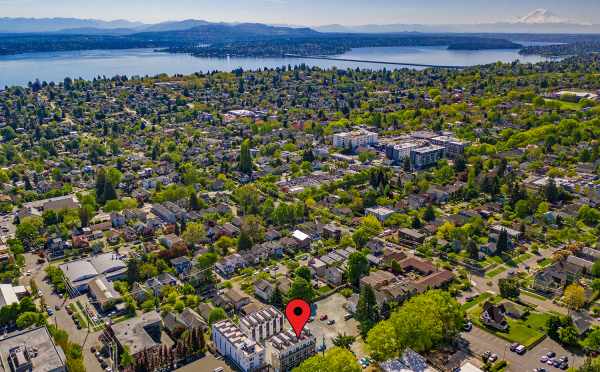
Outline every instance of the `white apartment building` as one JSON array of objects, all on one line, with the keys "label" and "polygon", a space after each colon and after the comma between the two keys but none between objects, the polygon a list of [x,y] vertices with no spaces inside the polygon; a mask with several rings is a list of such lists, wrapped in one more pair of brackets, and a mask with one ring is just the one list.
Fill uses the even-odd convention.
[{"label": "white apartment building", "polygon": [[219,353],[233,362],[241,371],[246,372],[258,370],[265,365],[265,348],[245,335],[231,320],[227,319],[214,324],[212,327],[212,337],[214,345]]},{"label": "white apartment building", "polygon": [[283,314],[273,307],[269,306],[246,316],[240,320],[240,329],[251,339],[257,342],[261,342],[282,331],[284,320]]},{"label": "white apartment building", "polygon": [[333,145],[338,148],[356,148],[360,146],[374,145],[378,143],[378,134],[361,129],[349,132],[342,133],[338,133],[333,135]]},{"label": "white apartment building", "polygon": [[448,136],[441,136],[430,139],[432,144],[444,147],[446,155],[447,156],[452,158],[463,154],[466,147],[468,143],[460,140],[456,138]]},{"label": "white apartment building", "polygon": [[299,365],[305,360],[316,354],[316,338],[306,328],[298,339],[294,332],[290,330],[284,331],[273,336],[266,344],[271,365],[275,372],[285,372],[290,371]]}]

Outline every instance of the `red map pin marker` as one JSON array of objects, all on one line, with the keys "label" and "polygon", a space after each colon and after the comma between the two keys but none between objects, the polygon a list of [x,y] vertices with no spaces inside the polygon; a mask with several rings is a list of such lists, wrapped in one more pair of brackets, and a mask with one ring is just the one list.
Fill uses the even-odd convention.
[{"label": "red map pin marker", "polygon": [[309,319],[311,314],[310,305],[305,301],[301,299],[294,299],[288,303],[285,310],[285,314],[288,321],[291,325],[296,334],[297,337],[300,337],[302,331]]}]

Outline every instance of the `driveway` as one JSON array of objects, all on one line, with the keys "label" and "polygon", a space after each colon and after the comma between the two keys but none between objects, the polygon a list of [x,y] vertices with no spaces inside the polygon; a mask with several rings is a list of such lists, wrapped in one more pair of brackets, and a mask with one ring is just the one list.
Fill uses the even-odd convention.
[{"label": "driveway", "polygon": [[475,326],[471,331],[462,333],[462,338],[468,342],[468,348],[470,352],[477,356],[481,356],[484,352],[489,351],[498,355],[499,359],[503,359],[509,362],[508,371],[519,372],[532,371],[536,368],[543,367],[550,371],[560,371],[559,369],[542,364],[539,360],[540,357],[550,351],[554,351],[559,356],[567,356],[570,362],[570,366],[578,366],[585,362],[583,358],[574,355],[549,338],[547,338],[539,344],[521,356],[510,351],[510,343]]}]

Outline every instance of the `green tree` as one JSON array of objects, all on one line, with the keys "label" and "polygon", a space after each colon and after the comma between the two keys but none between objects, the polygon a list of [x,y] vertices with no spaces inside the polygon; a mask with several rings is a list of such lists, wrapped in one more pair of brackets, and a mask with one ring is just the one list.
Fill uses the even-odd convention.
[{"label": "green tree", "polygon": [[595,352],[600,351],[600,327],[594,327],[588,334],[584,340],[581,343],[582,346],[589,351]]},{"label": "green tree", "polygon": [[498,281],[501,296],[505,298],[509,298],[514,299],[518,298],[520,294],[520,288],[518,280],[515,278],[503,278]]},{"label": "green tree", "polygon": [[379,320],[379,312],[374,292],[370,285],[365,285],[361,290],[357,306],[355,316],[356,320],[360,322],[360,330],[362,335],[366,336],[368,332]]},{"label": "green tree", "polygon": [[215,307],[210,311],[208,321],[209,321],[209,325],[211,325],[221,320],[227,319],[227,315],[224,309],[223,309],[219,307]]},{"label": "green tree", "polygon": [[362,370],[360,365],[358,363],[356,357],[348,350],[343,348],[335,347],[325,352],[325,355],[318,354],[304,361],[297,367],[291,371],[295,372],[359,372]]},{"label": "green tree", "polygon": [[181,237],[189,246],[194,246],[202,242],[206,237],[206,231],[202,222],[193,222],[188,224],[186,228]]},{"label": "green tree", "polygon": [[295,276],[298,277],[302,278],[308,282],[310,282],[312,278],[312,274],[310,270],[307,266],[301,266],[297,268],[294,273]]},{"label": "green tree", "polygon": [[247,174],[252,174],[252,160],[250,152],[250,141],[247,139],[242,142],[240,151],[239,164],[239,168],[240,172]]},{"label": "green tree", "polygon": [[500,255],[508,250],[509,246],[508,239],[508,234],[506,230],[507,229],[502,229],[499,235],[496,245],[496,255]]},{"label": "green tree", "polygon": [[332,343],[337,347],[344,348],[350,350],[351,346],[355,341],[356,337],[354,336],[338,333],[335,338],[332,339]]},{"label": "green tree", "polygon": [[432,290],[423,294],[413,297],[392,314],[389,320],[381,322],[368,333],[366,340],[367,346],[373,356],[379,360],[386,359],[391,356],[396,356],[408,346],[418,352],[426,352],[433,348],[452,341],[462,329],[464,320],[464,312],[456,300],[447,292],[439,290]]},{"label": "green tree", "polygon": [[424,213],[423,218],[425,221],[430,222],[435,220],[436,216],[435,217],[435,212],[433,206],[430,204],[429,204]]},{"label": "green tree", "polygon": [[359,283],[361,277],[369,273],[369,263],[366,257],[363,253],[359,252],[354,252],[348,257],[347,272],[347,276],[348,280],[353,286],[358,287]]},{"label": "green tree", "polygon": [[24,246],[28,248],[32,248],[38,244],[41,238],[41,234],[43,226],[43,220],[39,217],[32,216],[28,217],[22,218],[20,222],[17,226],[15,234],[17,238],[23,242]]},{"label": "green tree", "polygon": [[301,277],[295,277],[291,285],[288,295],[288,299],[302,299],[310,303],[312,302],[315,297],[315,291],[311,285],[308,281]]},{"label": "green tree", "polygon": [[586,300],[585,295],[585,291],[583,287],[575,283],[573,283],[566,288],[563,295],[563,300],[568,308],[575,311],[580,309],[585,304]]},{"label": "green tree", "polygon": [[246,232],[242,230],[238,239],[238,245],[237,243],[238,251],[243,251],[251,249],[253,245],[253,243],[249,236]]}]

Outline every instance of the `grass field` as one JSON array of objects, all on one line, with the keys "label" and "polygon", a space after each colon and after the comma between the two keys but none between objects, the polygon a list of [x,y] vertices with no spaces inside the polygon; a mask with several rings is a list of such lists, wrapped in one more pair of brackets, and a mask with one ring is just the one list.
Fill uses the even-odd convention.
[{"label": "grass field", "polygon": [[466,303],[462,305],[462,310],[466,311],[492,297],[492,294],[486,292],[481,294],[477,297],[471,301],[467,302]]},{"label": "grass field", "polygon": [[528,348],[536,344],[546,336],[546,323],[550,315],[536,312],[532,312],[523,319],[514,319],[506,317],[509,326],[508,331],[504,332],[493,329],[482,324],[480,320],[481,310],[481,306],[473,306],[468,312],[471,321],[480,328],[486,331],[510,342],[515,342],[523,345]]},{"label": "grass field", "polygon": [[498,266],[498,267],[490,271],[485,274],[485,277],[490,278],[492,278],[500,274],[506,270],[508,269],[504,266]]},{"label": "grass field", "polygon": [[543,301],[547,300],[548,299],[544,297],[535,293],[523,290],[521,290],[521,294],[526,296],[530,297]]}]

